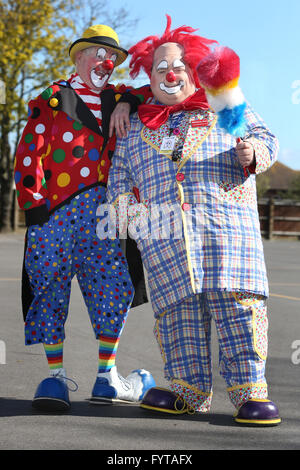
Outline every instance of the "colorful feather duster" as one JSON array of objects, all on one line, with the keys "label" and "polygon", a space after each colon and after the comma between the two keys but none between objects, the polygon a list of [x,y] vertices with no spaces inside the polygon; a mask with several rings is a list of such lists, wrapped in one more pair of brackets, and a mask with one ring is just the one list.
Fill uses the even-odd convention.
[{"label": "colorful feather duster", "polygon": [[244,96],[238,84],[240,73],[240,61],[238,55],[231,49],[227,47],[217,47],[198,64],[197,71],[201,86],[205,89],[207,101],[212,108],[218,115],[218,123],[227,132],[236,137],[243,137],[246,131],[246,127],[244,115],[246,104]]}]

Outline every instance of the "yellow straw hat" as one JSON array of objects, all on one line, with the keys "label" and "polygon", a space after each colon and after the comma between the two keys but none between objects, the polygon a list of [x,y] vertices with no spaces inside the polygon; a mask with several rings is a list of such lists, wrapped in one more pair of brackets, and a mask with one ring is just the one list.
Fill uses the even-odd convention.
[{"label": "yellow straw hat", "polygon": [[128,55],[127,51],[119,46],[119,41],[117,33],[110,27],[105,25],[95,25],[88,28],[83,34],[82,38],[78,39],[70,46],[69,50],[69,54],[71,59],[74,64],[75,62],[75,56],[78,51],[85,49],[89,47],[100,45],[107,47],[117,53],[116,67],[125,61]]}]

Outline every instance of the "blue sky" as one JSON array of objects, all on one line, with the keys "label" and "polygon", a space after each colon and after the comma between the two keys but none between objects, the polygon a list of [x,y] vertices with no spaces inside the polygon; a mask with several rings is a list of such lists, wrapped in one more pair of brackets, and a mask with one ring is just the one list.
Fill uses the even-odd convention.
[{"label": "blue sky", "polygon": [[195,0],[180,1],[176,0],[151,0],[147,2],[138,0],[113,0],[110,4],[115,8],[123,6],[132,12],[132,16],[139,19],[138,26],[128,35],[120,35],[120,42],[129,46],[149,35],[163,33],[166,25],[166,13],[172,17],[172,28],[187,25],[199,29],[199,34],[217,40],[221,44],[232,48],[239,54],[241,63],[241,72],[240,85],[247,99],[279,139],[280,143],[279,161],[296,170],[300,170],[300,4],[299,0],[274,1],[268,0],[253,0],[246,2],[235,0],[217,0],[213,1]]}]

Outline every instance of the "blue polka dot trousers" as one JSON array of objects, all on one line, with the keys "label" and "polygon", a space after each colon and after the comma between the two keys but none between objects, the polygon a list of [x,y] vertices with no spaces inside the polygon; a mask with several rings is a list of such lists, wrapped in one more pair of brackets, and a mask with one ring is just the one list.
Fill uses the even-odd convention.
[{"label": "blue polka dot trousers", "polygon": [[134,293],[134,289],[129,274],[126,260],[120,247],[119,240],[106,238],[101,240],[97,237],[96,228],[99,220],[95,214],[100,203],[105,203],[105,187],[97,186],[79,194],[66,204],[58,209],[50,216],[50,220],[41,227],[37,225],[29,227],[27,235],[27,247],[25,255],[25,265],[34,297],[27,314],[25,325],[25,344],[29,345],[41,342],[47,344],[56,344],[62,342],[66,336],[64,327],[68,314],[72,278],[76,275],[90,318],[97,340],[102,333],[117,337],[120,335],[128,314]]}]

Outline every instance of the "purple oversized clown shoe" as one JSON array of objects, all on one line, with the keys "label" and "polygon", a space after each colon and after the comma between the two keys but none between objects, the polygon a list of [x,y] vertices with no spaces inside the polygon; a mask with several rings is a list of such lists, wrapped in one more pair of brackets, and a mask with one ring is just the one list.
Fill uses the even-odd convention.
[{"label": "purple oversized clown shoe", "polygon": [[157,411],[173,414],[181,414],[189,412],[188,404],[180,397],[170,390],[163,388],[157,387],[153,387],[148,390],[145,395],[140,405],[142,408]]},{"label": "purple oversized clown shoe", "polygon": [[234,416],[234,420],[239,424],[245,425],[262,426],[273,426],[278,425],[281,421],[279,416],[279,412],[277,406],[271,401],[267,399],[251,399],[240,406]]}]

